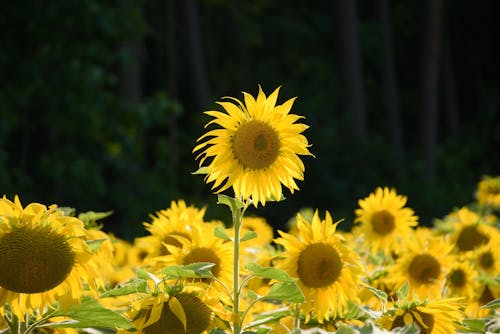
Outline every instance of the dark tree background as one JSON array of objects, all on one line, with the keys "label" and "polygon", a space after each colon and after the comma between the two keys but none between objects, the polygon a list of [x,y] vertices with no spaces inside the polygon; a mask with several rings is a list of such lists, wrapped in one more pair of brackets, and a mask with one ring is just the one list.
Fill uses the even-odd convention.
[{"label": "dark tree background", "polygon": [[280,203],[270,203],[257,211],[278,229],[303,206],[332,211],[335,218],[346,218],[345,228],[349,228],[358,201],[379,186],[391,186],[407,197],[424,225],[473,199],[475,185],[483,174],[500,175],[500,71],[499,50],[500,30],[497,20],[500,4],[492,0],[472,4],[464,0],[390,1],[319,0],[314,2],[258,0],[183,0],[115,1],[81,0],[54,1],[20,0],[0,4],[0,192],[11,198],[18,193],[24,204],[34,201],[73,207],[80,211],[115,211],[105,222],[105,229],[127,239],[144,233],[141,222],[150,221],[149,214],[169,206],[171,200],[183,198],[190,204],[208,205],[207,218],[226,218],[201,176],[190,174],[198,167],[191,152],[208,119],[202,112],[214,107],[214,102],[227,95],[240,98],[243,90],[255,95],[259,83],[267,93],[282,85],[281,101],[298,96],[293,112],[305,116],[310,129],[306,133],[316,158],[305,158],[306,174],[298,192]]}]

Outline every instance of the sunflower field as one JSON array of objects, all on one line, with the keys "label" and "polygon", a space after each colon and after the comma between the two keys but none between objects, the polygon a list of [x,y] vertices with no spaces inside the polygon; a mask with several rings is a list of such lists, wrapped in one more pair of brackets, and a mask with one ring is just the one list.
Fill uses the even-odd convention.
[{"label": "sunflower field", "polygon": [[127,241],[102,230],[109,212],[78,212],[75,208],[37,203],[22,204],[20,196],[0,198],[0,329],[2,334],[66,333],[212,334],[235,333],[364,333],[500,333],[500,222],[497,215],[500,208],[500,176],[482,176],[469,205],[451,209],[446,216],[435,219],[433,227],[420,225],[418,215],[396,189],[382,185],[357,201],[353,229],[339,229],[345,221],[334,221],[330,212],[306,207],[291,216],[285,230],[274,231],[263,217],[246,212],[251,207],[257,212],[268,203],[285,201],[284,189],[292,195],[303,181],[307,159],[314,159],[306,133],[308,127],[301,116],[292,113],[294,98],[278,104],[279,87],[267,96],[260,87],[257,96],[244,92],[242,100],[230,96],[217,103],[220,109],[205,112],[212,119],[192,150],[200,168],[191,175],[194,183],[202,175],[219,203],[230,214],[231,222],[205,217],[207,207],[198,207],[180,199],[171,202],[169,207],[161,208],[142,223],[146,235]]}]

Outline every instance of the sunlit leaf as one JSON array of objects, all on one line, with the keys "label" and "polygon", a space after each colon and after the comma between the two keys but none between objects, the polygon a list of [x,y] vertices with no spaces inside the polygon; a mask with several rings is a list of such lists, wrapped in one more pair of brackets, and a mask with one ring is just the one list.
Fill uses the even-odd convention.
[{"label": "sunlit leaf", "polygon": [[214,230],[214,235],[219,238],[223,240],[228,241],[232,240],[227,233],[226,229],[224,227],[220,226],[216,226]]},{"label": "sunlit leaf", "polygon": [[262,278],[273,279],[282,282],[295,282],[297,279],[291,277],[288,273],[281,269],[272,267],[265,267],[261,266],[256,263],[249,263],[246,267],[252,274]]},{"label": "sunlit leaf", "polygon": [[279,282],[273,285],[272,285],[268,293],[262,298],[265,300],[277,300],[293,302],[298,303],[302,303],[305,299],[304,295],[298,286],[295,282]]},{"label": "sunlit leaf", "polygon": [[197,262],[199,263],[194,263],[186,265],[174,265],[163,268],[160,272],[165,275],[169,276],[173,278],[209,278],[213,276],[211,272],[211,268],[215,265],[214,263],[204,262]]},{"label": "sunlit leaf", "polygon": [[244,235],[240,240],[241,242],[246,241],[254,239],[258,237],[258,234],[254,231],[246,231]]},{"label": "sunlit leaf", "polygon": [[101,296],[102,298],[109,297],[127,295],[132,293],[143,292],[147,292],[147,281],[143,279],[135,279],[119,285],[116,287],[103,293]]}]

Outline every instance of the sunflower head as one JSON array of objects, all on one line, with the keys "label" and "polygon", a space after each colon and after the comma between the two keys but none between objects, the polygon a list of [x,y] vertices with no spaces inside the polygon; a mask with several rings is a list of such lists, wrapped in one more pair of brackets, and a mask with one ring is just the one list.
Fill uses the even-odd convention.
[{"label": "sunflower head", "polygon": [[476,196],[477,202],[481,205],[488,206],[494,209],[500,209],[500,176],[493,177],[489,176],[484,176],[478,184],[476,191]]},{"label": "sunflower head", "polygon": [[343,237],[335,231],[337,223],[333,224],[331,216],[327,211],[324,221],[320,219],[317,210],[310,222],[305,220],[298,213],[297,220],[298,236],[279,231],[280,238],[274,239],[276,243],[283,246],[285,250],[281,255],[284,260],[276,264],[294,277],[298,278],[298,283],[306,297],[306,301],[301,307],[308,320],[310,316],[316,317],[320,323],[334,315],[342,314],[346,309],[348,302],[356,299],[362,270],[357,254],[346,246]]},{"label": "sunflower head", "polygon": [[38,203],[32,203],[23,208],[17,196],[14,203],[5,198],[0,199],[0,265],[3,269],[0,273],[0,305],[9,304],[18,317],[26,313],[33,313],[35,309],[42,309],[58,300],[63,306],[67,306],[71,303],[77,303],[83,293],[85,284],[93,290],[104,283],[102,268],[97,264],[97,258],[85,242],[93,238],[84,227],[83,222],[76,218],[67,216],[54,205],[47,207]]},{"label": "sunflower head", "polygon": [[381,250],[388,255],[393,251],[397,252],[400,248],[403,240],[406,239],[411,232],[411,228],[417,225],[417,218],[412,209],[405,207],[407,200],[405,196],[398,195],[394,189],[384,188],[379,187],[367,197],[358,201],[360,208],[355,210],[356,217],[355,222],[361,224],[360,232],[364,235],[365,241],[367,248],[374,252]]},{"label": "sunflower head", "polygon": [[201,160],[199,173],[206,174],[206,183],[214,182],[212,189],[219,193],[229,188],[233,188],[236,198],[243,200],[252,200],[254,205],[271,200],[278,200],[282,198],[282,185],[292,192],[299,189],[294,180],[303,180],[304,166],[298,155],[311,155],[308,149],[309,145],[307,139],[301,133],[307,129],[306,125],[297,122],[301,117],[289,113],[295,99],[289,100],[278,106],[277,101],[279,88],[266,97],[259,85],[259,92],[256,98],[247,93],[243,92],[244,98],[243,102],[234,98],[218,103],[225,111],[209,111],[205,113],[214,118],[206,125],[215,124],[221,127],[208,132],[197,140],[202,142],[194,148],[193,152],[200,152],[196,158]]}]

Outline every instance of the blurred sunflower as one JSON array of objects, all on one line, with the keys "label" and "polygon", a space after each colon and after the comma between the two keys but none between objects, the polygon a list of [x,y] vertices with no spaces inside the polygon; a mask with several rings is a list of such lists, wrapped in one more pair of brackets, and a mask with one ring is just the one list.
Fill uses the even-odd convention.
[{"label": "blurred sunflower", "polygon": [[394,265],[388,267],[388,274],[389,280],[397,290],[408,280],[411,292],[421,299],[428,298],[435,298],[440,297],[447,271],[452,260],[450,252],[454,246],[445,239],[438,236],[434,236],[430,230],[426,228],[420,228],[414,233],[414,237],[406,241],[406,248],[396,260]]},{"label": "blurred sunflower", "polygon": [[488,206],[494,209],[500,209],[500,176],[493,177],[489,176],[484,176],[477,186],[476,195],[477,202],[481,205]]},{"label": "blurred sunflower", "polygon": [[455,218],[452,218],[449,223],[453,225],[453,230],[450,234],[450,241],[455,244],[455,248],[457,252],[465,252],[472,251],[481,246],[489,243],[491,238],[500,239],[498,236],[499,232],[495,227],[491,226],[487,223],[484,223],[479,215],[466,207],[463,207],[451,216]]},{"label": "blurred sunflower", "polygon": [[464,297],[468,301],[473,299],[480,287],[480,283],[477,279],[478,273],[470,263],[461,258],[456,257],[449,269],[446,276],[445,289],[445,295],[449,297]]},{"label": "blurred sunflower", "polygon": [[394,308],[386,312],[382,317],[377,320],[378,324],[384,328],[390,330],[412,324],[416,325],[419,329],[421,334],[442,334],[455,333],[459,327],[459,324],[465,316],[462,310],[465,306],[461,298],[444,298],[442,299],[435,299],[423,301],[416,301],[401,303],[396,303]]},{"label": "blurred sunflower", "polygon": [[[157,262],[157,267],[164,267],[170,265],[186,265],[199,262],[207,262],[215,264],[211,269],[213,276],[227,287],[231,287],[233,258],[232,253],[232,247],[231,243],[227,243],[214,235],[214,229],[216,225],[208,223],[205,224],[193,225],[191,231],[191,238],[187,238],[180,236],[175,236],[182,246],[178,247],[171,245],[165,244],[168,250],[168,255],[156,257],[153,260]],[[202,281],[209,283],[206,278]]]},{"label": "blurred sunflower", "polygon": [[359,287],[362,270],[357,254],[345,246],[343,239],[335,230],[338,223],[332,223],[330,212],[326,212],[325,219],[321,220],[316,210],[310,223],[299,214],[297,216],[297,227],[300,235],[296,236],[278,230],[281,237],[274,240],[286,250],[279,256],[284,259],[275,265],[286,271],[293,277],[298,278],[298,284],[305,296],[306,301],[300,307],[306,318],[306,322],[310,319],[311,314],[317,318],[319,322],[330,319],[331,315],[343,314],[347,307],[348,301],[356,300]]},{"label": "blurred sunflower", "polygon": [[[256,216],[244,216],[242,222],[241,230],[240,232],[241,236],[244,236],[246,232],[255,232],[257,235],[257,237],[244,242],[244,248],[255,247],[262,248],[271,243],[274,237],[273,233],[273,229],[267,222],[265,218]],[[234,228],[231,227],[227,229],[227,234],[232,237],[234,234]]]},{"label": "blurred sunflower", "polygon": [[398,195],[394,189],[384,188],[379,187],[367,197],[358,201],[359,208],[355,210],[355,223],[361,223],[360,231],[365,237],[364,242],[368,249],[374,252],[381,250],[386,254],[393,252],[398,253],[403,240],[409,237],[412,232],[412,228],[418,224],[418,218],[412,209],[405,207],[407,199],[406,196]]},{"label": "blurred sunflower", "polygon": [[180,243],[176,238],[176,236],[181,236],[190,239],[191,230],[191,226],[197,224],[205,224],[203,219],[206,209],[206,208],[199,209],[192,205],[188,207],[183,199],[177,201],[172,201],[170,207],[165,210],[158,211],[156,216],[151,215],[152,221],[151,223],[143,223],[147,231],[151,233],[151,235],[158,239],[155,243],[150,239],[151,244],[155,244],[157,248],[155,252],[149,254],[149,256],[164,255],[168,253],[168,250],[162,245],[166,244],[178,247],[182,245]]},{"label": "blurred sunflower", "polygon": [[104,284],[104,279],[96,262],[97,258],[86,243],[89,237],[82,221],[74,217],[67,216],[54,205],[47,207],[38,203],[32,203],[23,208],[17,195],[13,202],[5,198],[0,199],[0,267],[3,268],[0,272],[0,313],[4,313],[3,306],[9,304],[11,312],[21,319],[26,314],[43,313],[45,308],[57,301],[64,309],[79,302],[86,288],[95,289]]},{"label": "blurred sunflower", "polygon": [[[196,158],[201,160],[199,173],[207,174],[206,183],[214,182],[212,189],[219,193],[232,187],[236,198],[243,200],[251,200],[256,207],[259,202],[263,205],[270,200],[279,200],[282,196],[282,184],[292,192],[299,189],[294,179],[303,180],[304,166],[298,155],[312,155],[308,149],[309,145],[306,137],[301,134],[309,127],[296,121],[302,117],[289,113],[295,99],[290,99],[280,105],[276,104],[279,91],[279,87],[267,97],[259,85],[259,92],[256,99],[244,91],[244,103],[237,99],[228,97],[233,101],[217,102],[226,112],[206,111],[208,115],[214,117],[207,125],[214,123],[222,127],[208,132],[197,140],[202,142],[194,148],[193,152],[201,151]],[[207,166],[203,166],[207,158],[211,159]]]},{"label": "blurred sunflower", "polygon": [[498,240],[481,246],[476,249],[470,254],[470,258],[475,268],[481,273],[487,274],[493,276],[500,277],[500,250],[498,246]]}]

